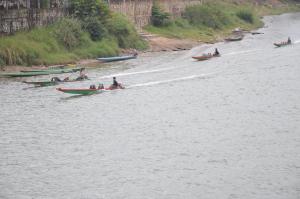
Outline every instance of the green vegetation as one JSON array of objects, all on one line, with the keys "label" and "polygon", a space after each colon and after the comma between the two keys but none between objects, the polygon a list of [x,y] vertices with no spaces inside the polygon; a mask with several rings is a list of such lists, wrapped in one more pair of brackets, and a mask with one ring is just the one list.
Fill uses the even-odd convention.
[{"label": "green vegetation", "polygon": [[237,12],[237,15],[238,17],[246,22],[250,23],[254,23],[254,18],[253,13],[249,10],[239,10],[241,11]]},{"label": "green vegetation", "polygon": [[172,38],[188,38],[208,42],[213,42],[231,33],[232,29],[239,27],[243,29],[249,30],[261,27],[263,24],[260,19],[261,16],[272,14],[277,14],[285,12],[299,11],[300,7],[295,5],[292,1],[288,1],[284,6],[272,7],[269,5],[255,5],[246,1],[243,3],[235,3],[230,0],[219,1],[209,1],[209,3],[187,7],[183,13],[182,17],[176,18],[171,21],[166,25],[161,25],[159,26],[153,23],[145,28],[148,32]]},{"label": "green vegetation", "polygon": [[163,26],[167,26],[171,24],[170,15],[169,13],[162,11],[162,10],[157,2],[158,1],[154,1],[154,3],[152,9],[152,15],[151,22],[153,25],[158,27]]},{"label": "green vegetation", "polygon": [[[105,3],[100,0],[71,0],[71,7],[70,11],[71,15],[69,18],[64,18],[54,24],[47,27],[36,28],[27,32],[19,32],[14,35],[7,37],[0,37],[0,66],[7,65],[43,65],[71,63],[79,59],[94,58],[101,56],[110,56],[117,55],[121,48],[129,48],[144,49],[148,46],[138,35],[133,25],[125,17],[118,14],[111,13]],[[47,0],[43,1],[47,5]]]}]

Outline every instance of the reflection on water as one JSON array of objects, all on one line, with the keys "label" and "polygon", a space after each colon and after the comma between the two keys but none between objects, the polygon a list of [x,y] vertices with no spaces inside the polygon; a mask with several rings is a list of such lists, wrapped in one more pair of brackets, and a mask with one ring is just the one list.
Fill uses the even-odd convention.
[{"label": "reflection on water", "polygon": [[[118,81],[124,83],[127,89],[110,91],[88,96],[72,96],[57,91],[55,86],[32,88],[22,83],[23,80],[31,81],[46,80],[50,76],[14,79],[0,79],[1,104],[0,119],[0,198],[14,199],[19,198],[137,198],[215,198],[285,198],[294,199],[299,198],[300,154],[299,119],[300,109],[300,75],[299,58],[300,21],[299,14],[266,17],[267,28],[261,29],[262,35],[247,35],[242,42],[220,43],[210,46],[198,47],[188,51],[165,53],[150,53],[142,55],[136,60],[106,64],[87,70],[91,80],[82,82],[66,83],[58,86],[70,88],[87,88],[92,84],[104,83],[107,87],[112,82],[111,77],[117,76]],[[213,51],[216,46],[221,53],[221,57],[202,62],[192,60],[192,56]],[[286,40],[289,35],[295,44],[282,48],[274,48],[273,42]],[[62,79],[66,74],[58,75]]]}]

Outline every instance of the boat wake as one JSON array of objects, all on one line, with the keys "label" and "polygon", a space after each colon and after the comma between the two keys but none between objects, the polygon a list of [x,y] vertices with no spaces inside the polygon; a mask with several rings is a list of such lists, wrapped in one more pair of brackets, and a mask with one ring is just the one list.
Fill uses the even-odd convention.
[{"label": "boat wake", "polygon": [[171,70],[177,68],[175,67],[169,67],[167,68],[157,69],[151,70],[141,71],[137,72],[125,73],[114,74],[106,76],[103,76],[99,78],[101,79],[105,79],[115,77],[127,76],[132,75],[144,74],[151,73],[161,72]]},{"label": "boat wake", "polygon": [[298,40],[293,43],[296,44],[300,43],[300,40]]},{"label": "boat wake", "polygon": [[221,56],[226,56],[235,55],[248,53],[262,51],[262,49],[255,49],[253,50],[249,50],[236,52],[226,53],[228,54],[224,54]]},{"label": "boat wake", "polygon": [[160,81],[156,81],[144,83],[132,85],[127,87],[127,88],[131,88],[142,87],[156,85],[169,83],[174,82],[182,81],[186,80],[199,79],[206,79],[210,78],[214,75],[218,73],[208,73],[210,74],[193,75],[179,78],[164,80]]}]

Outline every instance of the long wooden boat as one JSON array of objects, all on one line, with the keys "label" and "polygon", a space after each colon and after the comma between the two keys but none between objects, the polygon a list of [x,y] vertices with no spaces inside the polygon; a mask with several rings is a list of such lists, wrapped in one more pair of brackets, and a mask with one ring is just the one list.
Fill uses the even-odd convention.
[{"label": "long wooden boat", "polygon": [[76,80],[78,79],[73,79],[71,80],[55,81],[23,81],[23,83],[29,84],[40,87],[51,86],[57,85],[63,83],[72,82],[83,81],[88,79],[84,79]]},{"label": "long wooden boat", "polygon": [[98,88],[90,89],[92,88],[87,89],[83,88],[85,89],[79,88],[56,88],[57,90],[62,92],[65,93],[79,95],[90,95],[100,93],[107,90],[126,89],[125,88],[125,87],[120,84],[119,86],[115,87],[112,85],[106,88]]},{"label": "long wooden boat", "polygon": [[200,56],[194,56],[191,58],[198,60],[198,61],[202,61],[210,59],[214,57],[220,57],[220,53],[219,55],[209,54],[204,54]]},{"label": "long wooden boat", "polygon": [[27,81],[23,81],[23,83],[29,84],[40,87],[51,86],[57,85],[61,82],[55,81],[41,81],[33,82]]},{"label": "long wooden boat", "polygon": [[279,43],[275,43],[273,44],[277,47],[281,47],[289,45],[291,45],[291,42],[283,42]]},{"label": "long wooden boat", "polygon": [[60,72],[61,73],[77,72],[81,70],[83,68],[60,68],[62,69],[54,68],[49,68],[51,69],[37,70],[23,70],[20,72],[27,73],[43,72],[48,72],[52,74],[56,74]]},{"label": "long wooden boat", "polygon": [[75,69],[67,69],[53,70],[39,71],[31,72],[27,72],[11,73],[2,73],[1,72],[0,77],[26,77],[35,76],[46,75],[55,74],[70,73],[80,71],[81,68],[77,68]]},{"label": "long wooden boat", "polygon": [[57,90],[62,92],[65,93],[71,94],[82,95],[89,95],[99,93],[103,91],[105,89],[96,89],[98,88],[94,89],[73,89],[61,88],[57,88]]},{"label": "long wooden boat", "polygon": [[130,55],[126,56],[120,56],[112,57],[98,58],[96,59],[102,62],[109,62],[122,61],[132,59],[136,59],[137,57],[137,55]]}]

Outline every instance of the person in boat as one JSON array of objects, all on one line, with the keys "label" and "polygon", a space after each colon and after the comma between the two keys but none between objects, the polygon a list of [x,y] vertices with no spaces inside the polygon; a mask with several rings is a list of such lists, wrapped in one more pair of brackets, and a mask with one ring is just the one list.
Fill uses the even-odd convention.
[{"label": "person in boat", "polygon": [[113,76],[113,82],[112,86],[116,88],[120,85],[117,81],[115,76],[114,78]]},{"label": "person in boat", "polygon": [[104,89],[104,86],[101,82],[98,86],[98,89]]},{"label": "person in boat", "polygon": [[76,78],[77,81],[88,79],[87,75],[84,73],[85,69],[86,68],[82,68],[80,71],[80,73],[79,77]]},{"label": "person in boat", "polygon": [[67,77],[62,80],[65,82],[66,82],[70,80],[70,79],[71,78]]},{"label": "person in boat", "polygon": [[291,40],[289,36],[287,42],[289,44],[291,44]]},{"label": "person in boat", "polygon": [[90,89],[96,89],[96,86],[94,85],[90,85]]},{"label": "person in boat", "polygon": [[113,77],[113,84],[109,87],[112,89],[118,89],[116,88],[124,89],[124,88],[121,84],[117,82],[116,77]]},{"label": "person in boat", "polygon": [[215,48],[215,52],[214,52],[213,56],[219,56],[220,54],[217,48]]},{"label": "person in boat", "polygon": [[56,77],[52,77],[51,80],[51,82],[61,82],[62,80],[60,78]]}]

